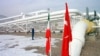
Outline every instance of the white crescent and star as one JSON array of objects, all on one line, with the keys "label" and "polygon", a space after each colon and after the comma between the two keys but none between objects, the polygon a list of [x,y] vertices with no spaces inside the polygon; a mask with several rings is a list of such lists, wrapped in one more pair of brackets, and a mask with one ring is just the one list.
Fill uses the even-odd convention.
[{"label": "white crescent and star", "polygon": [[69,24],[64,20],[64,24],[67,25]]},{"label": "white crescent and star", "polygon": [[68,35],[64,38],[68,38],[69,36]]}]

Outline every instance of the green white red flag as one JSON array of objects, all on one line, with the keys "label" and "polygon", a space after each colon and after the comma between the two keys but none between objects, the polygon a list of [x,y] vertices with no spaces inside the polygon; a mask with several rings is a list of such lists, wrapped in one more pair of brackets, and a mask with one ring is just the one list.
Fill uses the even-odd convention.
[{"label": "green white red flag", "polygon": [[50,16],[48,11],[48,22],[46,31],[45,35],[46,39],[46,55],[48,56],[50,54],[51,44],[51,36],[50,23]]}]

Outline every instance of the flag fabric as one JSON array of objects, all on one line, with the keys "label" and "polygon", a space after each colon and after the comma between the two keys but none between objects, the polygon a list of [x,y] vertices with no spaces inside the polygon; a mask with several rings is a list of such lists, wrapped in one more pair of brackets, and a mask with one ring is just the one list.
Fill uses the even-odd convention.
[{"label": "flag fabric", "polygon": [[66,8],[65,12],[66,10],[65,14],[64,25],[63,34],[62,47],[62,56],[69,56],[69,42],[72,41],[71,29],[70,24],[70,19],[68,10],[68,6],[66,2]]},{"label": "flag fabric", "polygon": [[48,22],[46,31],[45,35],[46,39],[46,55],[49,55],[50,51],[50,49],[51,45],[50,47],[51,43],[50,45],[51,40],[51,36],[50,23],[50,16],[48,11]]}]

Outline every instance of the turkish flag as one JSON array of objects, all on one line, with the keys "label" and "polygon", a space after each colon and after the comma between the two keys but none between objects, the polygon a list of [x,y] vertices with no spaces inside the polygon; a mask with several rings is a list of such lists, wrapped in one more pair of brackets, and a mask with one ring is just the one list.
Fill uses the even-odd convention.
[{"label": "turkish flag", "polygon": [[70,19],[68,10],[68,6],[66,2],[66,9],[64,22],[64,27],[63,34],[62,47],[62,56],[69,56],[69,42],[72,41],[72,37],[70,24]]}]

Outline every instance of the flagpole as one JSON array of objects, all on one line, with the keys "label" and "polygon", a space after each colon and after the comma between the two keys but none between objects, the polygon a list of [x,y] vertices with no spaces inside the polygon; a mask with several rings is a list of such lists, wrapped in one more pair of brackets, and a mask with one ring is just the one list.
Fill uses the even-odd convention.
[{"label": "flagpole", "polygon": [[[51,56],[51,47],[52,49],[51,44],[51,37],[50,40],[50,56]],[[50,21],[49,22],[50,24]],[[51,27],[50,28],[51,30]]]},{"label": "flagpole", "polygon": [[[50,41],[50,56],[51,56],[51,38],[49,39]],[[48,11],[50,17],[50,9],[48,7]],[[48,21],[50,29],[51,29],[50,24],[50,18],[49,21]]]},{"label": "flagpole", "polygon": [[51,56],[51,40],[50,42],[50,56]]}]

